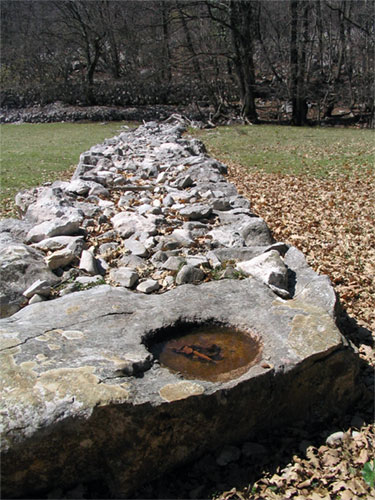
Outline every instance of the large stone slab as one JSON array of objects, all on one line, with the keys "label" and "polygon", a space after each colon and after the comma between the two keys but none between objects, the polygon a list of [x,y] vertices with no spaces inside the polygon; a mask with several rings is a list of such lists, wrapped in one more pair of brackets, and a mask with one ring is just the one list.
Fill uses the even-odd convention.
[{"label": "large stone slab", "polygon": [[[35,304],[0,322],[1,334],[1,369],[3,430],[2,449],[2,487],[4,496],[24,496],[50,490],[57,484],[62,488],[96,480],[105,481],[115,498],[126,497],[143,482],[219,446],[242,439],[271,426],[303,420],[307,422],[340,412],[358,396],[353,389],[358,369],[354,352],[337,328],[330,312],[321,305],[308,303],[300,295],[289,301],[278,298],[267,286],[252,278],[239,281],[233,280],[181,286],[162,295],[144,295],[105,285],[48,302]],[[188,380],[160,365],[146,347],[156,334],[185,323],[199,324],[213,321],[255,333],[262,343],[262,360],[238,378],[224,382],[210,382],[198,379]]]}]

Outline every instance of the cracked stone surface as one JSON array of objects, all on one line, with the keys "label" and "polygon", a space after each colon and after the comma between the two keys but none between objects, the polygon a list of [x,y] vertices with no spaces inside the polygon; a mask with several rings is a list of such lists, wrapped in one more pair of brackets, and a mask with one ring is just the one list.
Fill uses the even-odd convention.
[{"label": "cracked stone surface", "polygon": [[[266,224],[251,212],[250,205],[225,178],[226,166],[208,157],[199,141],[183,138],[181,124],[151,122],[132,132],[124,132],[83,154],[71,182],[61,182],[17,195],[24,220],[0,222],[0,243],[11,250],[2,253],[2,267],[14,281],[12,294],[1,284],[3,315],[0,324],[2,442],[2,487],[4,496],[15,497],[48,492],[57,485],[63,490],[83,482],[102,480],[115,498],[126,498],[144,482],[207,452],[249,437],[263,429],[297,420],[314,421],[342,411],[360,396],[356,388],[358,361],[356,352],[339,331],[334,320],[339,305],[328,277],[316,275],[296,248],[274,241]],[[261,345],[261,358],[245,372],[220,383],[185,377],[162,366],[150,347],[154,340],[163,338],[184,325],[227,325],[252,335]],[[17,274],[20,261],[30,259],[42,273],[27,280]],[[65,250],[72,253],[72,260],[50,271],[51,255]],[[91,271],[83,265],[88,253],[96,266]],[[41,302],[25,304],[39,299],[37,278],[43,281]]]}]

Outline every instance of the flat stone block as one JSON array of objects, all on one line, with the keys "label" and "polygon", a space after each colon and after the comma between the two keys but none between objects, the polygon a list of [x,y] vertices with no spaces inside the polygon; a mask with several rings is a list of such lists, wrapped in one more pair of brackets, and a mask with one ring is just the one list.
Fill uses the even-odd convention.
[{"label": "flat stone block", "polygon": [[137,287],[137,291],[147,294],[152,292],[158,290],[160,287],[159,283],[155,280],[149,279],[140,283]]},{"label": "flat stone block", "polygon": [[131,288],[137,283],[139,276],[135,271],[130,268],[120,267],[121,268],[114,269],[110,271],[110,278],[114,281],[127,288]]},{"label": "flat stone block", "polygon": [[[2,488],[4,497],[18,497],[52,490],[57,483],[60,488],[71,488],[85,481],[97,480],[105,482],[115,498],[127,498],[143,483],[179,464],[245,439],[275,426],[292,423],[297,420],[312,421],[339,413],[361,396],[355,383],[358,372],[357,355],[338,330],[330,314],[324,307],[307,303],[298,298],[287,301],[277,297],[267,286],[252,278],[239,281],[229,280],[182,286],[160,295],[135,294],[127,290],[106,285],[33,305],[0,322],[2,393],[8,396],[2,400],[3,429],[2,450]],[[161,365],[151,352],[152,342],[178,331],[181,325],[213,324],[228,325],[257,336],[261,345],[261,358],[244,373],[227,381],[213,382],[197,378],[190,379]]]}]

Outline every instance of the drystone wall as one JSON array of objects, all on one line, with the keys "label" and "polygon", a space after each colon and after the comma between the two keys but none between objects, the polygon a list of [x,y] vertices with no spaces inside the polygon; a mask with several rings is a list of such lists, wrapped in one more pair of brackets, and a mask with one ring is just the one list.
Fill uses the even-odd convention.
[{"label": "drystone wall", "polygon": [[155,120],[161,121],[166,119],[174,113],[182,113],[192,120],[208,120],[210,109],[205,108],[198,110],[188,106],[156,105],[149,105],[132,107],[108,106],[78,106],[68,105],[61,102],[44,105],[37,105],[20,108],[0,108],[0,123],[39,123],[88,121],[112,121],[117,120],[141,122]]},{"label": "drystone wall", "polygon": [[16,203],[22,215],[22,220],[2,220],[1,244],[4,273],[1,292],[2,316],[8,316],[27,304],[58,297],[104,280],[110,284],[122,286],[142,293],[161,292],[185,283],[196,283],[222,277],[233,278],[252,274],[263,280],[281,296],[289,297],[287,268],[281,257],[287,250],[287,245],[275,243],[265,222],[251,212],[249,201],[238,195],[234,186],[225,180],[226,166],[206,156],[204,146],[199,141],[182,139],[183,126],[179,125],[161,125],[151,122],[134,132],[125,132],[83,154],[71,182],[56,182],[50,186],[22,192],[16,196]]},{"label": "drystone wall", "polygon": [[[149,122],[134,131],[125,131],[82,154],[72,179],[17,194],[16,201],[23,218],[0,222],[1,299],[2,319],[0,323],[3,433],[2,446],[2,484],[4,496],[15,497],[45,493],[58,486],[64,491],[82,482],[103,481],[114,498],[126,498],[145,481],[217,447],[249,437],[260,429],[297,420],[317,420],[341,411],[359,396],[356,384],[358,369],[357,355],[336,327],[337,298],[327,277],[317,275],[307,264],[300,251],[281,242],[275,242],[265,222],[251,211],[251,206],[226,179],[226,166],[208,156],[202,142],[184,137],[182,124]],[[183,326],[208,324],[233,327],[251,335],[261,348],[256,360],[240,372],[232,371],[215,381],[186,376],[165,368],[151,349],[151,344]]]}]

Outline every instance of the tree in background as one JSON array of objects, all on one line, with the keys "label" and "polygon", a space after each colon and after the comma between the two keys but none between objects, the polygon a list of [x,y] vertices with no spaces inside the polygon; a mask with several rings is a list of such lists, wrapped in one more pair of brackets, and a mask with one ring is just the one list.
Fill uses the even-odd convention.
[{"label": "tree in background", "polygon": [[129,105],[158,103],[171,104],[193,103],[197,108],[207,105],[213,106],[212,120],[235,114],[246,122],[256,122],[265,110],[272,110],[274,119],[287,120],[300,126],[311,120],[329,119],[338,106],[346,107],[358,116],[374,116],[374,89],[375,5],[373,0],[155,0],[142,1],[89,0],[1,0],[1,101],[3,105],[23,105],[38,102],[52,102],[57,99],[72,103],[91,103]]},{"label": "tree in background", "polygon": [[307,113],[308,109],[307,104],[306,78],[307,74],[306,68],[307,50],[307,46],[309,39],[309,20],[310,2],[303,0],[290,0],[290,96],[292,104],[292,124],[299,126],[307,124]]}]

